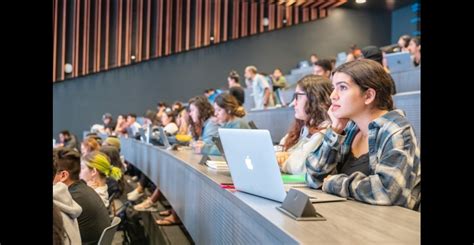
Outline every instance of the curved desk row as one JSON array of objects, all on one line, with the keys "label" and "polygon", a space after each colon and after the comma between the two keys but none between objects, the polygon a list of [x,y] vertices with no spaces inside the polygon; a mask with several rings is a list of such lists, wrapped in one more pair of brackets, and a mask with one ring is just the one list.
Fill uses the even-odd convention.
[{"label": "curved desk row", "polygon": [[156,184],[177,213],[196,244],[310,244],[318,243],[325,244],[378,244],[382,243],[401,244],[420,244],[420,213],[396,206],[375,206],[353,201],[338,202],[319,204],[315,204],[316,210],[325,217],[327,221],[295,221],[276,209],[281,204],[270,200],[239,192],[231,192],[220,187],[220,183],[227,183],[232,182],[229,172],[216,171],[200,164],[201,155],[194,154],[189,150],[167,151],[146,143],[131,139],[121,138],[122,153],[127,161],[135,165]]}]

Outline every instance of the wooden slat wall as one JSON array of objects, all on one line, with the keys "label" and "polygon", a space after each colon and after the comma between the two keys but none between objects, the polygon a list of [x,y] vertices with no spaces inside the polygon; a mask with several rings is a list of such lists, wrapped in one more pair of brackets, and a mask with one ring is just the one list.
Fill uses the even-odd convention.
[{"label": "wooden slat wall", "polygon": [[166,3],[166,13],[165,15],[166,17],[165,41],[165,55],[167,55],[171,54],[171,50],[172,30],[171,31],[172,24],[172,0],[167,0]]},{"label": "wooden slat wall", "polygon": [[259,32],[264,32],[265,26],[264,26],[265,10],[265,2],[264,0],[260,0],[259,7]]},{"label": "wooden slat wall", "polygon": [[247,36],[247,32],[248,18],[248,2],[245,0],[243,0],[241,6],[242,4],[241,14],[242,12],[241,25],[241,37],[243,37]]},{"label": "wooden slat wall", "polygon": [[54,5],[53,14],[54,12],[53,19],[53,74],[52,78],[54,82],[55,81],[57,80],[57,52],[58,46],[57,48],[58,26],[58,1],[60,0],[54,0]]},{"label": "wooden slat wall", "polygon": [[257,3],[253,1],[251,1],[250,6],[250,14],[251,16],[250,21],[251,19],[250,24],[251,28],[250,29],[250,35],[253,35],[257,33]]},{"label": "wooden slat wall", "polygon": [[151,15],[151,4],[152,0],[147,0],[147,8],[146,27],[146,36],[145,43],[146,41],[145,48],[145,55],[144,59],[147,60],[150,58],[150,48],[151,24],[151,20],[152,22]]},{"label": "wooden slat wall", "polygon": [[175,21],[176,25],[175,38],[175,52],[181,52],[182,48],[182,1],[184,0],[176,0],[176,8]]},{"label": "wooden slat wall", "polygon": [[268,15],[269,23],[269,28],[267,29],[272,30],[275,28],[275,9],[276,5],[274,3],[270,3],[268,7],[269,11]]},{"label": "wooden slat wall", "polygon": [[131,43],[131,29],[132,17],[131,4],[131,0],[124,0],[126,1],[126,5],[125,29],[125,53],[124,51],[125,63],[126,65],[130,63],[131,49],[130,51]]},{"label": "wooden slat wall", "polygon": [[293,16],[294,21],[293,21],[295,25],[299,23],[299,10],[302,8],[300,7],[295,7],[294,10],[294,18]]},{"label": "wooden slat wall", "polygon": [[157,31],[156,44],[156,48],[155,57],[161,57],[162,55],[162,43],[163,37],[163,1],[165,0],[157,0],[157,16],[156,14],[157,20]]},{"label": "wooden slat wall", "polygon": [[240,1],[238,0],[233,0],[233,12],[232,31],[232,39],[236,39],[239,38],[239,30],[240,24],[239,20],[240,8],[239,9],[240,5],[239,6]]},{"label": "wooden slat wall", "polygon": [[110,0],[106,0],[106,11],[105,36],[105,40],[104,65],[104,69],[106,70],[108,69],[109,61],[109,53],[110,45],[109,40],[110,22]]},{"label": "wooden slat wall", "polygon": [[204,36],[203,41],[204,39],[203,45],[206,46],[210,44],[210,31],[211,13],[211,1],[209,0],[205,0],[204,11]]},{"label": "wooden slat wall", "polygon": [[195,19],[195,47],[198,48],[201,46],[201,27],[202,9],[202,0],[196,0],[196,5],[195,10],[196,8]]},{"label": "wooden slat wall", "polygon": [[115,63],[118,64],[115,66],[121,66],[121,62],[122,38],[122,21],[123,5],[123,1],[121,0],[117,0],[117,10],[116,28],[116,43],[117,41],[115,53],[116,61]]},{"label": "wooden slat wall", "polygon": [[[327,17],[328,10],[344,4],[348,0],[186,0],[53,0],[53,82],[101,71],[133,63],[130,56],[135,55],[135,62],[143,61],[197,48],[261,33],[321,18]],[[66,63],[71,63],[73,68],[71,74],[65,74],[64,68]],[[264,26],[264,18],[268,18],[268,26]]]},{"label": "wooden slat wall", "polygon": [[318,9],[316,8],[311,8],[310,17],[311,20],[315,20],[318,19]]},{"label": "wooden slat wall", "polygon": [[291,26],[293,22],[293,14],[292,16],[293,10],[293,6],[289,5],[291,6],[286,6],[286,14],[285,12],[286,19],[287,23],[286,21],[286,26]]},{"label": "wooden slat wall", "polygon": [[214,43],[219,43],[220,41],[221,34],[220,32],[221,14],[221,0],[215,0],[214,15],[214,22],[213,31]]},{"label": "wooden slat wall", "polygon": [[327,17],[327,9],[319,9],[319,14],[320,18],[324,18]]},{"label": "wooden slat wall", "polygon": [[95,49],[94,56],[94,63],[95,67],[94,72],[98,72],[100,69],[100,60],[101,56],[100,55],[101,47],[100,42],[101,44],[101,0],[96,0],[95,13],[95,32],[96,30],[94,45]]},{"label": "wooden slat wall", "polygon": [[79,61],[79,36],[80,32],[79,27],[80,4],[80,0],[76,0],[74,1],[73,26],[73,31],[72,50],[73,48],[72,57],[72,65],[73,67],[72,76],[75,77],[78,75]]},{"label": "wooden slat wall", "polygon": [[302,18],[303,22],[305,22],[309,21],[309,7],[305,7],[304,9],[303,7],[303,15],[302,13],[303,17]]},{"label": "wooden slat wall", "polygon": [[66,9],[67,1],[63,1],[62,7],[63,5],[62,18],[62,26],[61,45],[61,52],[60,71],[61,74],[59,79],[64,80],[65,75],[64,68],[64,67],[66,63],[65,59],[66,45]]},{"label": "wooden slat wall", "polygon": [[277,12],[276,27],[277,29],[282,28],[283,24],[283,17],[284,5],[280,4],[278,4],[277,7]]},{"label": "wooden slat wall", "polygon": [[224,14],[223,31],[223,35],[222,39],[224,42],[227,41],[228,29],[228,14],[229,4],[229,0],[223,0],[224,2]]},{"label": "wooden slat wall", "polygon": [[191,25],[190,27],[191,9],[191,0],[187,0],[186,15],[186,36],[185,47],[186,51],[190,49],[190,33]]},{"label": "wooden slat wall", "polygon": [[136,61],[139,62],[142,60],[142,44],[143,38],[142,40],[143,34],[143,0],[137,0],[137,22],[136,39],[135,37],[136,43],[135,53],[136,55]]}]

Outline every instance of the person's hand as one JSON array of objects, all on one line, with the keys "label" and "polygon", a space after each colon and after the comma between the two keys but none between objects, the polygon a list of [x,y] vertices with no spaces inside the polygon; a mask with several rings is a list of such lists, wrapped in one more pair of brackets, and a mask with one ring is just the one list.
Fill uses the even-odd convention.
[{"label": "person's hand", "polygon": [[280,151],[282,152],[276,152],[276,155],[277,161],[280,167],[281,167],[284,162],[288,159],[289,155],[289,153],[285,151]]},{"label": "person's hand", "polygon": [[333,105],[332,105],[329,107],[328,114],[332,122],[331,127],[335,133],[340,134],[342,133],[347,124],[349,120],[348,118],[336,118],[333,113],[332,111],[333,107]]}]

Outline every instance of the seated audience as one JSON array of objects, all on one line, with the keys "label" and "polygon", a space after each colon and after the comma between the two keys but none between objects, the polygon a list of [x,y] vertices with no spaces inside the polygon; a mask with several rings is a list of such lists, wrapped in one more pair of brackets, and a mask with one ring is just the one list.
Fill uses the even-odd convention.
[{"label": "seated audience", "polygon": [[54,151],[53,169],[57,170],[54,176],[53,184],[61,182],[68,186],[68,190],[73,199],[82,209],[82,213],[77,218],[79,226],[81,239],[82,243],[97,243],[104,229],[110,225],[110,220],[107,209],[98,194],[82,180],[79,179],[81,169],[80,156],[78,152],[65,148],[61,148]]}]

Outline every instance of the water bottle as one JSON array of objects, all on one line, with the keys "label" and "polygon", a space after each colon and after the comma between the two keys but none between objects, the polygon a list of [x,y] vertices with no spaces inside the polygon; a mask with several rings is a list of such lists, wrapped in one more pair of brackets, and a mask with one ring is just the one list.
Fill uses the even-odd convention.
[{"label": "water bottle", "polygon": [[152,125],[150,124],[148,124],[147,127],[146,139],[146,143],[150,143],[151,134],[152,130]]}]

